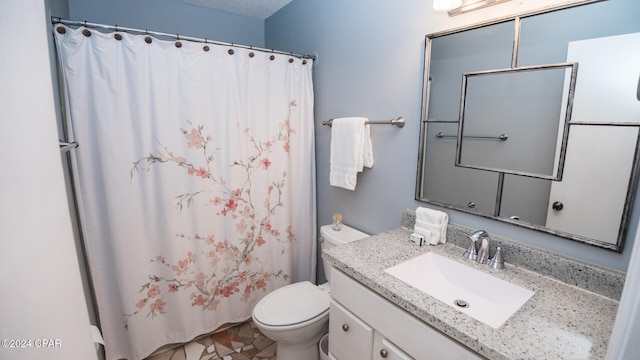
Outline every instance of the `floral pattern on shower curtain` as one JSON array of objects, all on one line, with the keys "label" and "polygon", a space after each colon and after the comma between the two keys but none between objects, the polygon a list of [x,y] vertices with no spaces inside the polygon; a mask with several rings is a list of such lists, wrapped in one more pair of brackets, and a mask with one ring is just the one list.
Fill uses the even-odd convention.
[{"label": "floral pattern on shower curtain", "polygon": [[[186,291],[190,293],[191,306],[200,307],[204,310],[216,310],[222,298],[236,297],[246,303],[256,291],[266,288],[268,283],[274,279],[281,278],[286,281],[290,277],[280,269],[270,272],[252,265],[261,262],[254,249],[264,246],[282,246],[282,253],[286,253],[286,244],[296,239],[290,225],[280,231],[271,224],[280,209],[287,206],[283,201],[283,193],[286,189],[286,171],[280,179],[264,184],[255,180],[269,170],[272,163],[270,159],[277,154],[278,146],[285,157],[288,153],[290,135],[293,131],[287,118],[280,126],[279,134],[266,141],[257,141],[246,128],[247,140],[254,148],[254,153],[246,159],[238,160],[228,166],[239,167],[244,174],[240,188],[230,188],[223,177],[218,177],[212,170],[217,150],[213,137],[203,133],[204,125],[199,125],[188,130],[180,129],[189,148],[201,149],[199,163],[181,156],[176,156],[167,149],[140,159],[134,163],[132,173],[142,170],[150,170],[151,165],[164,163],[182,168],[182,174],[210,183],[212,189],[217,189],[219,195],[209,197],[208,202],[215,210],[215,216],[230,216],[235,226],[235,239],[226,238],[218,240],[215,233],[207,234],[175,235],[182,238],[203,242],[204,248],[199,255],[190,251],[174,264],[167,263],[165,255],[159,255],[150,261],[160,265],[155,273],[149,274],[149,280],[141,286],[141,298],[136,304],[136,311],[126,316],[128,322],[129,317],[144,312],[152,318],[165,312],[166,303],[162,294]],[[202,191],[177,195],[176,206],[181,209],[188,208],[195,198],[205,196]],[[199,257],[210,264],[207,272],[198,272],[191,269]],[[263,201],[259,198],[254,200],[260,186],[268,187]],[[295,108],[295,101],[290,105]]]},{"label": "floral pattern on shower curtain", "polygon": [[176,42],[125,33],[115,34],[90,31],[90,37],[80,29],[57,25],[67,31],[55,31],[66,101],[66,113],[70,138],[80,144],[72,156],[80,219],[104,337],[107,359],[142,359],[163,345],[188,341],[227,323],[248,320],[256,303],[269,292],[288,283],[315,279],[315,175],[313,121],[312,61],[246,49],[184,41]]}]

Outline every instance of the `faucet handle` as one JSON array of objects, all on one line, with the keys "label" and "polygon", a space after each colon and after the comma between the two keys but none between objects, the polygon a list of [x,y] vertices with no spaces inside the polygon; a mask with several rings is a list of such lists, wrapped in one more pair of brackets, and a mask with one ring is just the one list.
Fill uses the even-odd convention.
[{"label": "faucet handle", "polygon": [[504,269],[504,261],[502,257],[501,247],[500,249],[499,245],[496,250],[495,254],[492,258],[487,261],[487,265],[495,269]]},{"label": "faucet handle", "polygon": [[471,241],[469,246],[467,250],[465,251],[464,256],[467,259],[472,261],[476,261],[478,257],[478,253],[476,247],[475,241]]},{"label": "faucet handle", "polygon": [[476,232],[470,235],[467,235],[470,241],[469,248],[465,251],[464,256],[467,259],[473,261],[477,261],[478,256],[478,252],[476,247],[476,243],[478,240],[481,234],[480,232]]}]

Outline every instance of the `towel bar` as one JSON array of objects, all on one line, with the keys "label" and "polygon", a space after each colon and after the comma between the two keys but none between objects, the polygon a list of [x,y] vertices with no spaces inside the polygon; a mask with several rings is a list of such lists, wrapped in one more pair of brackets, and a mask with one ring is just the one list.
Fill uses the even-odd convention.
[{"label": "towel bar", "polygon": [[[490,139],[498,139],[502,141],[506,141],[508,139],[508,135],[504,134],[502,134],[498,136],[489,136],[473,135],[463,136],[465,138]],[[450,135],[444,134],[443,132],[439,132],[434,135],[439,138],[449,137],[453,137],[457,138],[459,136],[455,135]]]},{"label": "towel bar", "polygon": [[[376,121],[378,120],[370,121],[366,121],[365,124],[381,124],[394,125],[400,128],[404,127],[404,126],[406,122],[404,118],[403,117],[399,117],[396,119],[388,120]],[[323,120],[322,125],[331,126],[332,124],[333,119],[329,119],[331,120],[324,121]]]}]

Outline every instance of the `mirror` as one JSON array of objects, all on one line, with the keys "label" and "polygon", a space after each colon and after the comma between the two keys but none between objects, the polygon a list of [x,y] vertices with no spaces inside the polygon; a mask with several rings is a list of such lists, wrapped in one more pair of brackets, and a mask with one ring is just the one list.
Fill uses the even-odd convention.
[{"label": "mirror", "polygon": [[[557,180],[561,179],[566,141],[565,135],[570,117],[577,69],[577,63],[546,65],[466,73],[463,73],[460,117],[457,143],[456,166],[466,167]],[[560,147],[556,145],[561,138]]]},{"label": "mirror", "polygon": [[637,20],[638,8],[628,0],[610,0],[568,5],[446,32],[428,35],[426,40],[424,97],[416,195],[418,200],[510,223],[618,252],[622,249],[637,186],[640,130],[640,102],[637,97],[640,68],[640,24]]}]

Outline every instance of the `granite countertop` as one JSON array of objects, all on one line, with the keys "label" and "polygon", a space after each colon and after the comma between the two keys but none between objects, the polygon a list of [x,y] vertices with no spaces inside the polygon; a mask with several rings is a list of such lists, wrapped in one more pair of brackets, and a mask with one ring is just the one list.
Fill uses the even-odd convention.
[{"label": "granite countertop", "polygon": [[[504,270],[497,270],[465,260],[462,255],[465,250],[450,243],[419,247],[408,241],[411,231],[401,228],[397,228],[386,232],[324,251],[323,255],[335,267],[418,318],[480,354],[490,359],[604,359],[619,304],[618,300],[583,289],[508,263]],[[386,273],[385,269],[429,251],[442,255],[535,292],[532,298],[500,327],[495,329],[422,292]]]}]

